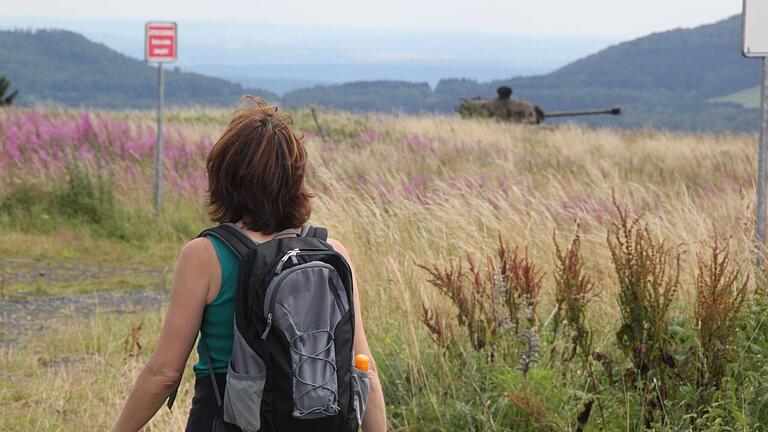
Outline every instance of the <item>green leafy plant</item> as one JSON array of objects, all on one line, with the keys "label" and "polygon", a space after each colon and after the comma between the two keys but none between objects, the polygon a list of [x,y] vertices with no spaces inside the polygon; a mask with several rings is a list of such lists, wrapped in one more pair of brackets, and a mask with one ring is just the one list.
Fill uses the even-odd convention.
[{"label": "green leafy plant", "polygon": [[[726,374],[716,402],[723,407],[724,417],[733,423],[737,423],[745,429],[760,430],[768,424],[768,363],[765,359],[768,354],[768,298],[765,284],[766,280],[764,275],[750,301],[745,303],[740,319],[740,326],[735,334],[736,340],[734,356],[726,367]],[[706,411],[711,417],[715,414]]]},{"label": "green leafy plant", "polygon": [[67,182],[58,186],[54,193],[54,200],[57,209],[70,217],[94,224],[102,224],[113,219],[115,212],[115,202],[112,184],[106,176],[100,171],[92,172],[80,164],[72,162],[67,171],[68,177]]}]

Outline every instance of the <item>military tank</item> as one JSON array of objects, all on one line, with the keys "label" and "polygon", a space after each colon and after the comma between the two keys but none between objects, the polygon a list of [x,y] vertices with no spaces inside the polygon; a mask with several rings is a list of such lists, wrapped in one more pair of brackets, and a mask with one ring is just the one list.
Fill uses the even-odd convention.
[{"label": "military tank", "polygon": [[621,110],[618,106],[607,110],[593,110],[558,112],[546,113],[537,106],[527,101],[512,98],[512,88],[505,86],[497,88],[498,97],[494,99],[488,99],[476,98],[462,101],[455,111],[463,118],[493,118],[514,123],[527,124],[539,124],[550,118],[603,115],[621,115]]}]

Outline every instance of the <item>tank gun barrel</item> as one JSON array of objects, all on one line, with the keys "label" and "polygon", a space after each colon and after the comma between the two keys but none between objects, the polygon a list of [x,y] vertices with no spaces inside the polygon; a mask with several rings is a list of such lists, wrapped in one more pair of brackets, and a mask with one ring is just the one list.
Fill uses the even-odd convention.
[{"label": "tank gun barrel", "polygon": [[544,117],[545,119],[561,117],[587,116],[596,115],[621,115],[621,108],[617,107],[607,110],[596,110],[574,111],[544,113]]}]

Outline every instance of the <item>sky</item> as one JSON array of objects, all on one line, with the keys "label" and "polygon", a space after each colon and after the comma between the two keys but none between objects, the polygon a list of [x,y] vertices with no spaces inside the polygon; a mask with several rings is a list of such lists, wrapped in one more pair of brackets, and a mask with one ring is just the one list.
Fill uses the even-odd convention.
[{"label": "sky", "polygon": [[34,0],[22,1],[8,0],[0,9],[0,18],[111,19],[230,21],[286,26],[363,29],[369,28],[498,33],[502,34],[629,38],[679,27],[689,27],[712,22],[740,12],[743,0],[471,0],[279,0],[220,0],[203,2],[198,0],[133,0],[129,2],[96,0]]}]

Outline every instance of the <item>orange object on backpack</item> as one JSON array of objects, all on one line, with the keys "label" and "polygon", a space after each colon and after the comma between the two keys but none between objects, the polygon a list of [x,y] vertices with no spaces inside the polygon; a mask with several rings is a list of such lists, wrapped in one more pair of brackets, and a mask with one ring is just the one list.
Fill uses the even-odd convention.
[{"label": "orange object on backpack", "polygon": [[361,354],[359,354],[355,356],[354,360],[355,368],[362,371],[367,372],[369,369],[369,360],[368,356]]}]

